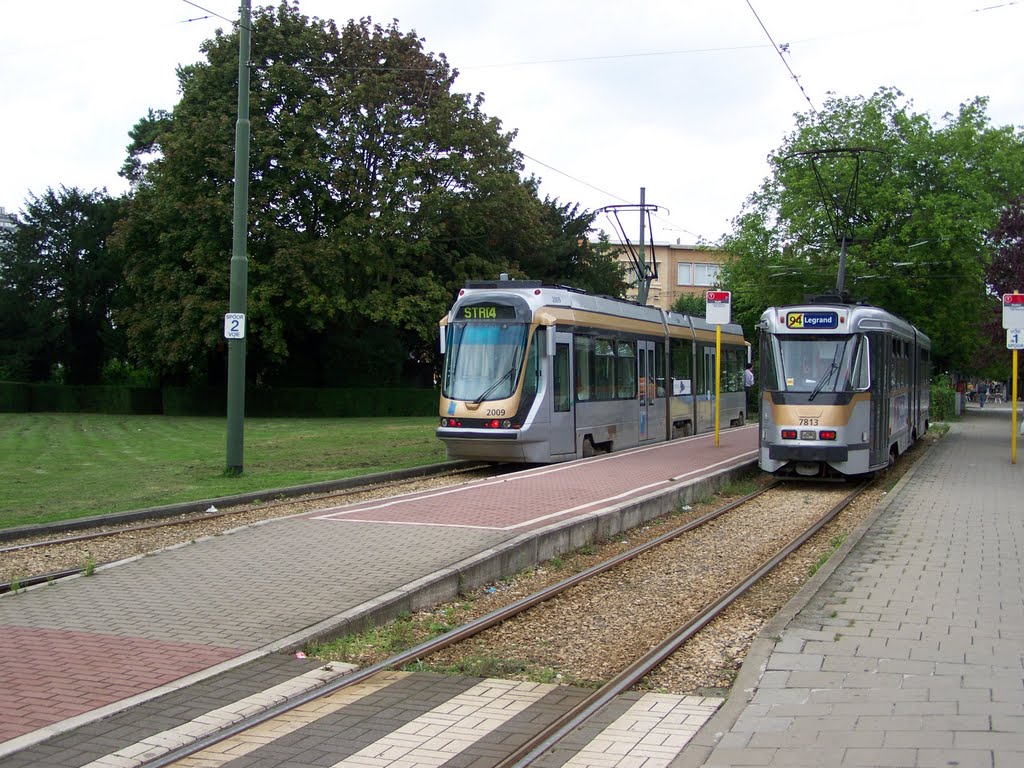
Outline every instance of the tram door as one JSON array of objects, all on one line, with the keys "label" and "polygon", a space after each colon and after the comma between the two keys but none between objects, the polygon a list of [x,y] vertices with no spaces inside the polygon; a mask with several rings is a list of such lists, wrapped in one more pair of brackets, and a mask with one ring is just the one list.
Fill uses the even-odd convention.
[{"label": "tram door", "polygon": [[874,467],[882,466],[888,462],[890,425],[889,403],[891,366],[891,340],[878,333],[869,333],[868,337],[870,346],[869,352],[871,368],[871,434],[869,454],[870,465]]},{"label": "tram door", "polygon": [[[552,454],[575,454],[576,448],[573,379],[572,373],[571,334],[565,333],[555,333],[555,352],[552,362],[553,373],[552,378],[553,386],[551,402],[550,428],[550,449]],[[555,330],[551,328],[546,331],[551,334]]]},{"label": "tram door", "polygon": [[639,341],[637,345],[637,351],[639,374],[638,392],[639,414],[639,429],[638,438],[640,443],[656,440],[664,440],[666,436],[666,407],[664,360],[664,347],[662,343]]},{"label": "tram door", "polygon": [[696,431],[700,433],[714,430],[715,405],[716,357],[714,346],[704,346],[699,349],[700,358],[698,362],[700,367],[698,375],[698,388],[695,394],[696,426]]}]

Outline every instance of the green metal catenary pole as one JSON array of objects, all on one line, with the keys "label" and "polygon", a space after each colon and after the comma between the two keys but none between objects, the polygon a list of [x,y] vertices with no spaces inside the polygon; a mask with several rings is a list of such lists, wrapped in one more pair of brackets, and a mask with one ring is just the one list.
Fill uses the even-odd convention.
[{"label": "green metal catenary pole", "polygon": [[638,260],[639,264],[638,287],[638,295],[637,304],[642,306],[646,305],[648,296],[649,286],[648,274],[649,274],[645,259],[645,230],[644,226],[645,222],[645,188],[641,186],[640,193],[640,232],[639,253]]},{"label": "green metal catenary pole", "polygon": [[241,335],[229,335],[228,320],[224,321],[228,347],[227,418],[227,473],[242,475],[243,465],[246,339],[244,318],[247,308],[247,229],[249,170],[249,71],[251,20],[251,0],[241,0],[239,25],[239,66],[236,132],[232,254],[230,262],[230,281],[229,312],[236,319],[241,316]]}]

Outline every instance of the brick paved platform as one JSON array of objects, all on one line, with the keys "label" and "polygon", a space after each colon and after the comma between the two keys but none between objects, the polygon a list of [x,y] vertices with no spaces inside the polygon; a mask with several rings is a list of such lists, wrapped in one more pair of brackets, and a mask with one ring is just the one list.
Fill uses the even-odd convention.
[{"label": "brick paved platform", "polygon": [[761,634],[747,658],[727,703],[702,729],[672,766],[869,766],[1015,768],[1024,765],[1024,468],[1024,454],[1011,464],[1011,413],[1009,404],[971,409],[901,482],[889,498]]},{"label": "brick paved platform", "polygon": [[654,517],[720,484],[755,461],[757,426],[722,431],[719,447],[706,435],[459,487],[269,522],[97,570],[93,577],[78,577],[0,597],[0,758],[80,726],[317,637],[357,628],[367,619],[379,620],[455,597],[459,588],[487,583],[565,551]]}]

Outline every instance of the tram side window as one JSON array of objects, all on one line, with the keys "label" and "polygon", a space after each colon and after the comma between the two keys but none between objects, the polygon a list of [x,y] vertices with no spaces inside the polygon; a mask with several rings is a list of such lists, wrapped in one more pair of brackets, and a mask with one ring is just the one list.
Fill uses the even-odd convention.
[{"label": "tram side window", "polygon": [[655,394],[658,398],[666,396],[665,383],[665,351],[663,343],[657,342],[655,345],[655,368],[654,372],[656,387]]},{"label": "tram side window", "polygon": [[569,379],[570,363],[569,345],[565,343],[557,343],[554,360],[553,383],[554,411],[559,412],[568,412],[571,408],[571,400],[572,396]]},{"label": "tram side window", "polygon": [[678,339],[672,339],[670,343],[672,388],[670,394],[674,396],[690,395],[692,390],[692,343]]},{"label": "tram side window", "polygon": [[728,392],[737,392],[742,390],[741,358],[741,354],[740,350],[726,350],[725,356],[726,358],[726,372],[724,372],[723,391]]},{"label": "tram side window", "polygon": [[637,366],[635,347],[632,342],[618,341],[615,343],[616,359],[615,363],[616,373],[616,396],[621,399],[634,399],[637,394],[637,382],[636,378]]},{"label": "tram side window", "polygon": [[596,399],[603,400],[613,399],[615,395],[614,383],[615,379],[615,359],[613,341],[598,338],[595,343],[594,350],[594,363]]},{"label": "tram side window", "polygon": [[626,399],[634,399],[637,395],[637,363],[635,342],[582,336],[575,336],[576,401]]},{"label": "tram side window", "polygon": [[710,376],[713,371],[713,355],[709,355],[706,347],[698,346],[697,351],[698,361],[696,375],[696,395],[705,395],[709,393]]},{"label": "tram side window", "polygon": [[872,370],[871,385],[871,391],[881,394],[885,392],[889,378],[886,368],[887,359],[886,344],[886,338],[880,333],[869,333],[868,337],[870,344],[869,348],[871,352],[870,361]]},{"label": "tram side window", "polygon": [[781,389],[778,367],[781,359],[781,353],[777,347],[778,337],[765,333],[761,335],[759,348],[761,361],[760,370],[762,381],[761,385],[767,390],[777,390]]},{"label": "tram side window", "polygon": [[588,401],[594,399],[593,384],[593,377],[591,365],[594,356],[593,352],[595,340],[591,337],[581,336],[575,336],[575,368],[576,384],[575,389],[577,401]]},{"label": "tram side window", "polygon": [[869,389],[871,385],[870,376],[870,367],[869,342],[866,337],[861,339],[858,348],[850,381],[851,388],[855,390],[865,390]]},{"label": "tram side window", "polygon": [[539,363],[539,350],[545,342],[544,329],[538,329],[529,350],[523,384],[523,394],[526,398],[535,396],[538,390],[541,376],[541,367]]}]

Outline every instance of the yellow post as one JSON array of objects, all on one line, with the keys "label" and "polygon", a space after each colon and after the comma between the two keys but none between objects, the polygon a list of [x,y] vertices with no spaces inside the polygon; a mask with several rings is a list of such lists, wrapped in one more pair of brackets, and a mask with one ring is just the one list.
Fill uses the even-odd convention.
[{"label": "yellow post", "polygon": [[721,339],[721,324],[716,324],[715,388],[715,447],[719,447],[720,400]]},{"label": "yellow post", "polygon": [[1018,350],[1013,350],[1012,367],[1012,419],[1011,448],[1011,463],[1016,465],[1017,449],[1017,409],[1018,387],[1017,383],[1018,379]]}]

